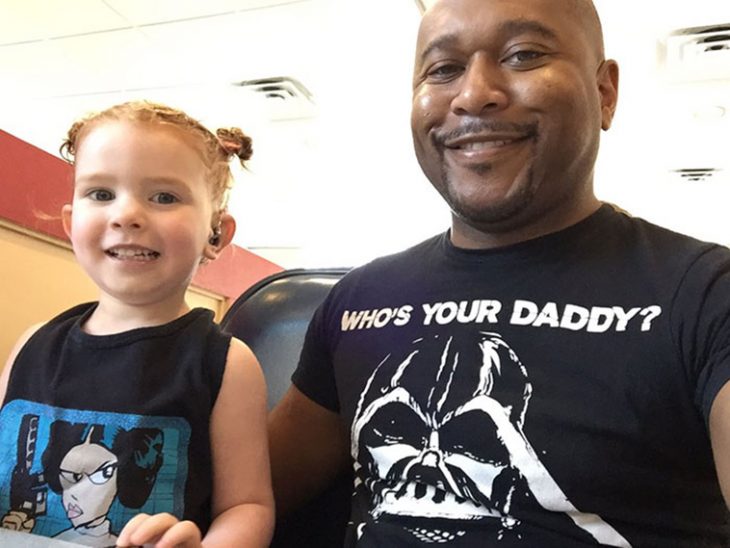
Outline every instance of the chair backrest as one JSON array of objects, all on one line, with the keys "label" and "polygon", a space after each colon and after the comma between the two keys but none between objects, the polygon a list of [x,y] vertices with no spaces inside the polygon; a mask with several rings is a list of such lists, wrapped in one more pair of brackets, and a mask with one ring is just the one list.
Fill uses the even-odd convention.
[{"label": "chair backrest", "polygon": [[221,322],[222,328],[246,343],[258,358],[267,381],[269,406],[273,408],[290,385],[290,377],[298,362],[299,355],[307,328],[313,313],[329,292],[331,288],[348,270],[344,268],[332,269],[301,269],[287,270],[265,278],[250,288],[234,301]]},{"label": "chair backrest", "polygon": [[[273,407],[291,385],[290,377],[298,362],[299,355],[309,322],[314,312],[333,286],[349,270],[344,268],[332,269],[306,269],[288,270],[263,279],[240,296],[231,306],[221,322],[222,328],[246,343],[257,356],[267,380],[269,407]],[[341,548],[349,515],[352,489],[352,474],[344,474],[326,491],[293,514],[277,522],[272,548]]]}]

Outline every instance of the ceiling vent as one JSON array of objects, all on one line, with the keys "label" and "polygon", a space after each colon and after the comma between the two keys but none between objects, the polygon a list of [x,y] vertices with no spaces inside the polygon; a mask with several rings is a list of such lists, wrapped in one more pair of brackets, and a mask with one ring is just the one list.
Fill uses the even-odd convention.
[{"label": "ceiling vent", "polygon": [[712,80],[730,79],[730,23],[699,27],[695,27],[676,30],[668,35],[661,45],[665,73],[669,80],[680,82],[694,82]]},{"label": "ceiling vent", "polygon": [[259,97],[263,102],[267,110],[268,116],[271,120],[287,120],[307,118],[313,118],[316,114],[316,106],[311,93],[304,84],[293,78],[284,76],[242,81],[235,84]]},{"label": "ceiling vent", "polygon": [[673,170],[671,171],[679,180],[689,182],[701,182],[708,181],[716,177],[722,170],[715,168],[686,168]]},{"label": "ceiling vent", "polygon": [[415,0],[416,5],[420,13],[422,14],[426,11],[427,7],[425,0]]}]

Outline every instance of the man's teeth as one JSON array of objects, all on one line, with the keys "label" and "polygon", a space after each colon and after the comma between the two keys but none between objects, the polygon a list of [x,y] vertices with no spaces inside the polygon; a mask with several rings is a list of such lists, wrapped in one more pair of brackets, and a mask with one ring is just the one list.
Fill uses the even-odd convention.
[{"label": "man's teeth", "polygon": [[119,249],[112,249],[107,251],[107,254],[115,258],[129,260],[145,261],[157,258],[160,254],[158,252],[147,250]]},{"label": "man's teeth", "polygon": [[508,145],[514,142],[513,140],[501,140],[497,141],[482,141],[467,143],[456,147],[461,150],[468,151],[477,151],[500,147]]}]

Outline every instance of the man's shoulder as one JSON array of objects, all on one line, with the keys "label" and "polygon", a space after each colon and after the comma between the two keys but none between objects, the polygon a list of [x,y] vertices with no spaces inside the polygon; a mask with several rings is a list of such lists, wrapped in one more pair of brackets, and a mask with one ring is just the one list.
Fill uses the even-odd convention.
[{"label": "man's shoulder", "polygon": [[380,256],[350,270],[335,286],[331,292],[328,300],[332,302],[339,302],[348,295],[363,294],[370,296],[392,290],[397,291],[397,286],[407,285],[414,276],[420,276],[424,271],[431,270],[443,252],[444,233],[429,238],[406,249],[386,255]]},{"label": "man's shoulder", "polygon": [[703,240],[697,237],[685,234],[622,210],[616,207],[616,216],[623,227],[623,235],[629,237],[638,245],[650,252],[666,253],[676,258],[681,256],[690,257],[696,257],[711,251],[721,255],[726,253],[730,258],[730,250],[727,246],[714,242]]},{"label": "man's shoulder", "polygon": [[421,264],[428,263],[432,261],[441,251],[445,234],[441,233],[400,251],[378,257],[360,266],[353,269],[346,277],[367,277],[375,275],[380,276],[391,272],[398,273],[402,273],[404,268],[416,268]]}]

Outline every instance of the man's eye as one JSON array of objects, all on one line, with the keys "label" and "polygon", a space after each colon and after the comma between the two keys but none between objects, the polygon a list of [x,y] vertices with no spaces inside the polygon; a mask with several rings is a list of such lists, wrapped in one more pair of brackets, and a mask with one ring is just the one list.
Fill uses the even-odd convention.
[{"label": "man's eye", "polygon": [[442,65],[437,65],[430,69],[427,74],[428,78],[436,80],[446,80],[459,74],[462,70],[460,66],[455,64],[440,64]]},{"label": "man's eye", "polygon": [[88,197],[95,201],[109,201],[114,199],[114,195],[111,191],[104,189],[96,189],[87,193]]},{"label": "man's eye", "polygon": [[151,200],[156,203],[161,204],[170,204],[178,202],[180,200],[176,196],[170,193],[164,192],[160,192],[152,196]]},{"label": "man's eye", "polygon": [[544,52],[532,50],[522,50],[514,53],[505,58],[506,63],[513,66],[528,66],[532,63],[541,59],[546,55]]}]

